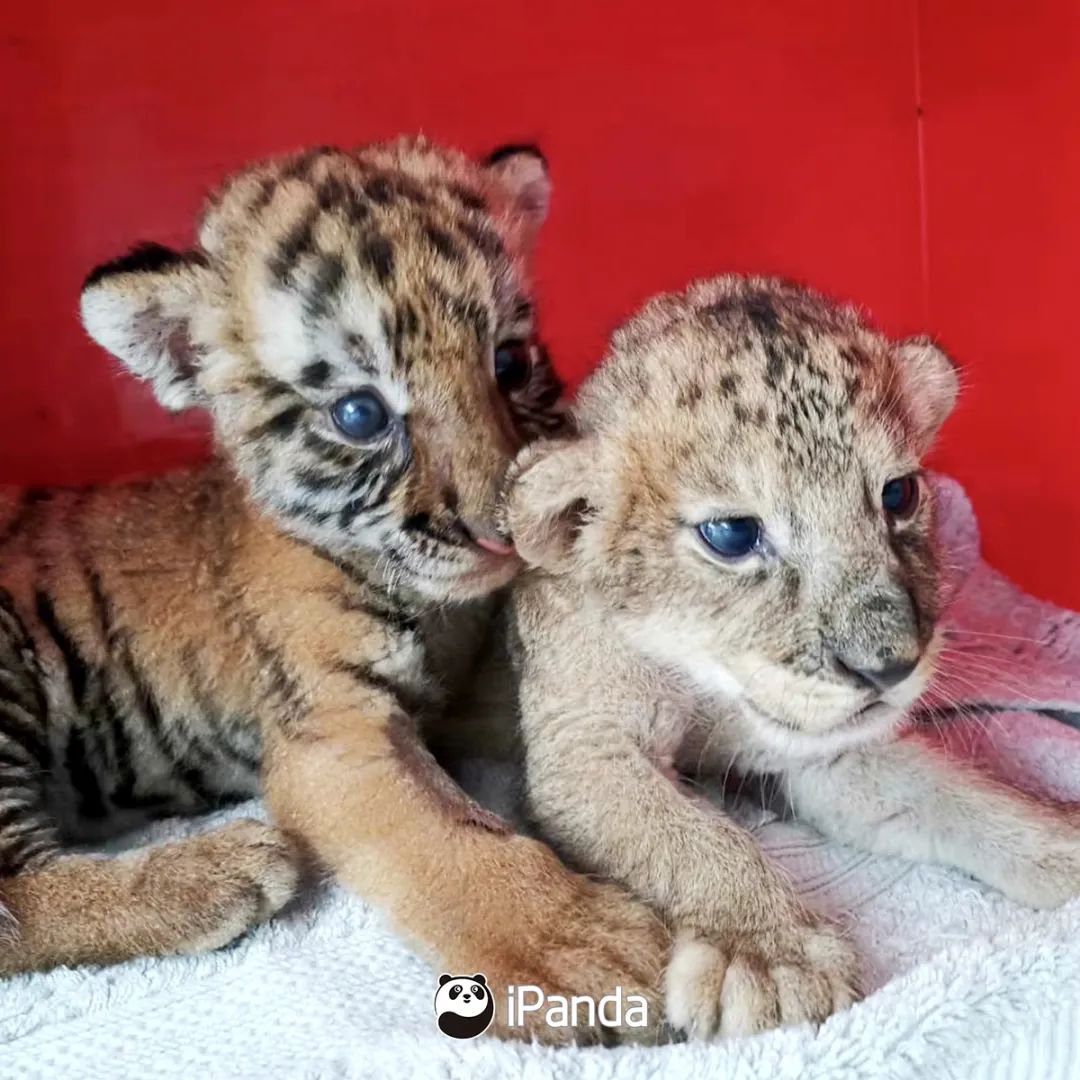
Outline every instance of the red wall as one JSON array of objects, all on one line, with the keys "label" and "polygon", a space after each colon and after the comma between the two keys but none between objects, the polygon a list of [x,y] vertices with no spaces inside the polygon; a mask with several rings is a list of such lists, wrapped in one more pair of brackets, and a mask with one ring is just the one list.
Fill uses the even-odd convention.
[{"label": "red wall", "polygon": [[1029,588],[1080,608],[1080,497],[1073,440],[1080,371],[1072,361],[1072,291],[1080,270],[1079,19],[1075,0],[1035,0],[1009,5],[940,0],[685,0],[668,3],[471,0],[190,1],[182,5],[40,0],[6,13],[0,44],[0,324],[6,349],[0,395],[0,479],[39,481],[91,479],[188,460],[203,450],[198,422],[168,420],[82,336],[75,317],[79,283],[87,268],[142,238],[185,244],[205,190],[245,159],[313,143],[355,143],[415,130],[479,151],[508,140],[535,139],[551,158],[557,196],[539,268],[548,336],[565,373],[576,378],[596,360],[611,326],[649,293],[726,269],[780,272],[859,299],[892,333],[933,330],[964,364],[968,391],[937,458],[974,493],[991,557]]}]

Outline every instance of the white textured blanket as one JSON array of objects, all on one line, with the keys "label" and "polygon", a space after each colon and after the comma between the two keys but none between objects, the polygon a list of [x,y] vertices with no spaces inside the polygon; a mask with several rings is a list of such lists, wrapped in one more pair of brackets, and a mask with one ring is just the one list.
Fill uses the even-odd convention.
[{"label": "white textured blanket", "polygon": [[[459,1043],[438,1033],[431,1010],[437,974],[408,951],[366,905],[331,886],[227,951],[200,957],[137,962],[111,969],[56,972],[0,983],[0,1078],[147,1078],[432,1076],[444,1078],[567,1077],[835,1078],[1030,1077],[1042,1080],[1080,1076],[1080,901],[1054,913],[1029,913],[954,871],[864,856],[762,813],[753,823],[762,844],[789,872],[811,903],[845,920],[865,959],[869,998],[816,1031],[803,1027],[725,1043],[555,1050],[483,1039]],[[1047,714],[1080,714],[1080,618],[1025,597],[978,559],[977,534],[968,504],[956,485],[942,481],[944,531],[957,569],[950,662],[938,691],[951,701],[988,702],[1000,710],[950,722],[949,738],[1022,784],[1080,801],[1080,734]],[[465,779],[470,788],[498,810],[515,780],[509,768],[476,763]],[[153,839],[206,825],[168,822],[153,832]]]}]

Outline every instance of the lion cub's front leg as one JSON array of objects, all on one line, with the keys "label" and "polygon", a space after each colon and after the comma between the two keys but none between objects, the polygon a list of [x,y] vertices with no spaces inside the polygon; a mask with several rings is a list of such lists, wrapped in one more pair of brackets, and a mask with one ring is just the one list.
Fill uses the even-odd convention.
[{"label": "lion cub's front leg", "polygon": [[1043,803],[987,777],[914,734],[896,742],[843,754],[828,762],[799,766],[788,777],[794,810],[827,835],[876,853],[945,864],[968,872],[1019,903],[1040,908],[1056,907],[1080,893],[1080,815],[1075,807]]},{"label": "lion cub's front leg", "polygon": [[655,711],[655,702],[633,695],[633,677],[610,663],[604,677],[603,701],[591,700],[586,678],[578,691],[554,684],[556,661],[547,677],[532,664],[521,695],[530,810],[550,838],[577,863],[627,885],[657,909],[678,935],[665,981],[669,1023],[695,1036],[747,1034],[783,1024],[822,1020],[856,998],[856,964],[853,950],[836,931],[806,909],[748,835],[713,806],[684,792],[665,776],[648,753],[648,725],[639,720]]}]

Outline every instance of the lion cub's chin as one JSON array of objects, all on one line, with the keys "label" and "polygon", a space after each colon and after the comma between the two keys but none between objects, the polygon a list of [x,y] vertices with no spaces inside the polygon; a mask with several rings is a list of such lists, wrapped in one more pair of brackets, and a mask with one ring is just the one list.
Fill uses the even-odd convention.
[{"label": "lion cub's chin", "polygon": [[904,725],[907,711],[885,701],[877,701],[823,730],[807,731],[769,714],[744,697],[737,704],[737,709],[748,730],[748,742],[761,754],[784,763],[828,757],[854,748],[887,741],[895,737]]}]

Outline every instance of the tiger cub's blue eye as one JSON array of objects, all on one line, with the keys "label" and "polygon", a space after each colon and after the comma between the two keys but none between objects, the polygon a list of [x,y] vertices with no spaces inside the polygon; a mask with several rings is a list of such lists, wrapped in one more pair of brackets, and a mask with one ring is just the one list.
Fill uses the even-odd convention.
[{"label": "tiger cub's blue eye", "polygon": [[723,557],[729,559],[742,558],[749,554],[758,546],[762,532],[760,522],[753,517],[740,517],[706,521],[698,526],[699,534],[708,547]]},{"label": "tiger cub's blue eye", "polygon": [[389,426],[390,416],[380,397],[372,391],[359,391],[347,395],[334,403],[331,409],[331,418],[339,430],[347,437],[359,441],[366,441],[374,438],[383,432]]},{"label": "tiger cub's blue eye", "polygon": [[918,504],[919,498],[919,487],[916,478],[911,475],[887,481],[882,490],[882,505],[887,514],[894,519],[902,519],[910,517],[914,512]]}]

